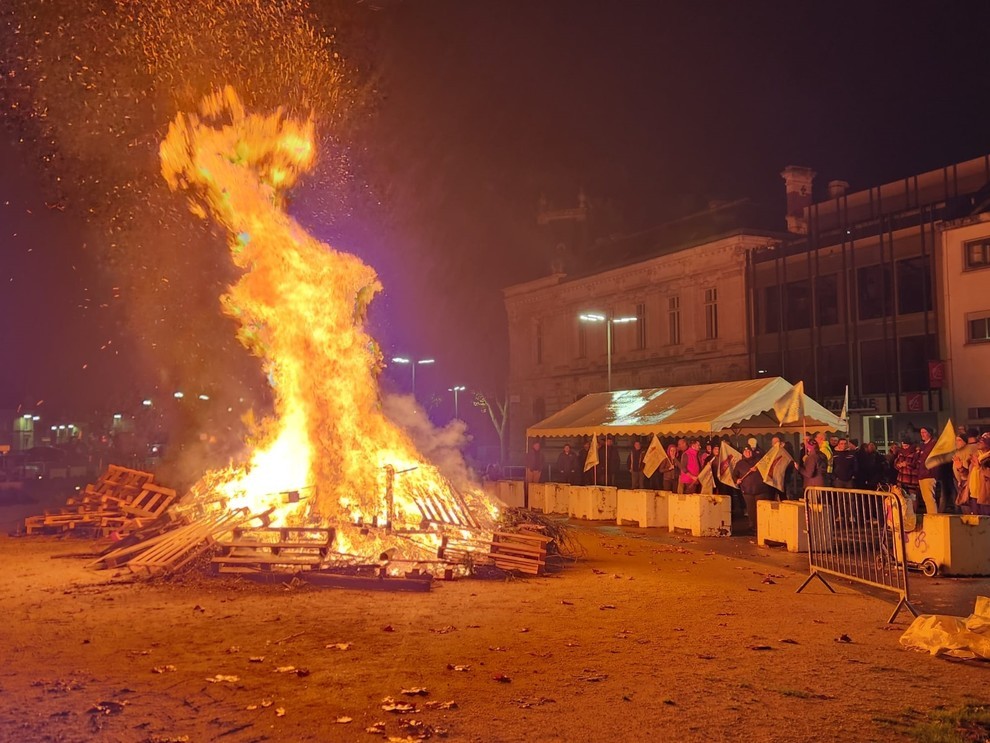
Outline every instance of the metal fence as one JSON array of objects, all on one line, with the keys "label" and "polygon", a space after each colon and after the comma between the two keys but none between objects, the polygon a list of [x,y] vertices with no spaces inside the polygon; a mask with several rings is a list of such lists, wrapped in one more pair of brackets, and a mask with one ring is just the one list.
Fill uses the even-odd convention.
[{"label": "metal fence", "polygon": [[797,591],[801,592],[816,576],[831,592],[835,592],[824,576],[839,577],[896,593],[899,600],[887,623],[893,623],[903,607],[907,607],[916,617],[918,613],[909,600],[908,573],[905,555],[905,524],[909,522],[908,530],[913,529],[914,511],[898,490],[874,492],[862,490],[813,487],[806,489],[804,497],[809,541],[810,575]]}]

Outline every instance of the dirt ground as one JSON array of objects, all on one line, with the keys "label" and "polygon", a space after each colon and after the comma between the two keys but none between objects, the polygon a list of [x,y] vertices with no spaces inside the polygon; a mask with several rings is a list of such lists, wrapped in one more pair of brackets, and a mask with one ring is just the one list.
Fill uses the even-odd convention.
[{"label": "dirt ground", "polygon": [[[585,557],[547,578],[436,583],[430,593],[402,594],[257,584],[196,574],[166,583],[127,583],[127,574],[87,570],[78,554],[97,549],[95,542],[45,537],[0,538],[0,609],[4,618],[0,646],[0,741],[370,741],[445,732],[450,741],[754,740],[758,741],[905,740],[911,725],[937,706],[986,702],[987,666],[947,661],[900,649],[897,641],[910,616],[889,628],[885,623],[893,604],[839,584],[834,595],[817,582],[795,594],[807,571],[801,557],[755,547],[751,540],[734,536],[731,554],[716,550],[715,540],[695,540],[662,532],[577,524]],[[385,698],[416,707],[408,712],[384,711]],[[967,605],[986,583],[962,584]],[[403,695],[414,688],[425,688],[424,695]]]}]

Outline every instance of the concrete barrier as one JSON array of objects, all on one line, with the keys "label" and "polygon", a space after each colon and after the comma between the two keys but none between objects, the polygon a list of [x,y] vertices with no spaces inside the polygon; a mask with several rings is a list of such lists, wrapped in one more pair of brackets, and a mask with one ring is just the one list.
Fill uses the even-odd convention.
[{"label": "concrete barrier", "polygon": [[497,496],[506,506],[513,507],[523,507],[525,500],[525,482],[520,480],[500,480],[497,484]]},{"label": "concrete barrier", "polygon": [[731,497],[722,495],[672,494],[668,498],[668,528],[672,531],[677,529],[688,530],[694,536],[731,536]]},{"label": "concrete barrier", "polygon": [[607,486],[570,486],[568,512],[570,516],[590,520],[616,520],[616,488]]},{"label": "concrete barrier", "polygon": [[931,572],[925,570],[927,575],[939,573],[955,576],[969,576],[990,575],[990,516],[947,514],[931,514],[919,518],[919,526],[913,531],[906,534],[906,559],[924,569],[927,565],[935,568]]},{"label": "concrete barrier", "polygon": [[529,484],[529,508],[546,513],[569,513],[569,493],[571,486],[565,483],[548,482],[550,483]]},{"label": "concrete barrier", "polygon": [[616,520],[618,525],[629,524],[635,524],[641,528],[668,527],[668,499],[671,494],[665,491],[638,489],[633,490],[621,489],[617,491],[616,512]]}]

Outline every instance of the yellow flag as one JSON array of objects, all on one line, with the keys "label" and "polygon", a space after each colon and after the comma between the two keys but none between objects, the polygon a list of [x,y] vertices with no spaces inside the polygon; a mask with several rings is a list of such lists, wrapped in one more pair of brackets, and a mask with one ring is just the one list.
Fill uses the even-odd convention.
[{"label": "yellow flag", "polygon": [[712,494],[714,491],[714,486],[715,484],[711,466],[709,462],[706,462],[702,469],[698,479],[700,484],[700,494]]},{"label": "yellow flag", "polygon": [[673,467],[668,457],[665,450],[656,434],[654,434],[651,442],[643,458],[643,472],[646,477],[651,477],[661,466],[665,472]]},{"label": "yellow flag", "polygon": [[925,468],[931,469],[951,461],[956,453],[955,434],[951,418],[947,423],[928,456],[925,462]]},{"label": "yellow flag", "polygon": [[719,449],[717,465],[718,473],[718,479],[725,484],[733,488],[739,489],[733,478],[733,471],[736,465],[742,459],[742,454],[726,441],[721,441],[719,445]]},{"label": "yellow flag", "polygon": [[803,381],[799,381],[786,393],[773,404],[773,409],[774,413],[778,419],[779,424],[783,425],[795,423],[800,423],[804,417],[804,385]]},{"label": "yellow flag", "polygon": [[596,434],[592,439],[591,445],[585,462],[583,471],[587,472],[599,464],[597,438]]},{"label": "yellow flag", "polygon": [[784,479],[787,465],[794,461],[792,457],[783,446],[771,448],[755,466],[760,473],[764,482],[782,492],[784,491]]}]

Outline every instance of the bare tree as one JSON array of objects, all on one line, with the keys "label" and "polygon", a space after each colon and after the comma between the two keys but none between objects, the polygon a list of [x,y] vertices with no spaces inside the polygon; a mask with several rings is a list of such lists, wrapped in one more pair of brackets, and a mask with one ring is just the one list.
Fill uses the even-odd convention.
[{"label": "bare tree", "polygon": [[504,466],[506,459],[506,443],[507,425],[509,408],[507,395],[500,398],[496,395],[489,396],[481,392],[475,392],[472,405],[487,412],[499,438],[500,452],[499,466]]}]

